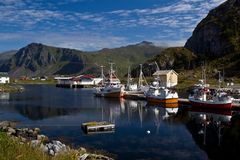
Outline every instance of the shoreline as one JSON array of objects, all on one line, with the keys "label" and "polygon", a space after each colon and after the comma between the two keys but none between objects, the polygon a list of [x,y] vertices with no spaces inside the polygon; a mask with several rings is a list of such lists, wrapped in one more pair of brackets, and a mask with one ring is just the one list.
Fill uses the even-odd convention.
[{"label": "shoreline", "polygon": [[24,87],[22,85],[18,84],[0,84],[0,93],[6,93],[19,92],[23,92],[24,91]]},{"label": "shoreline", "polygon": [[[2,145],[4,140],[10,141],[10,146],[15,144],[19,150],[21,149],[21,145],[24,145],[30,148],[27,152],[31,152],[33,148],[33,150],[37,150],[41,152],[42,156],[57,159],[75,159],[80,160],[91,159],[112,160],[114,159],[96,152],[98,152],[99,151],[94,151],[90,150],[90,151],[83,147],[73,148],[68,145],[65,144],[58,140],[53,140],[49,139],[46,135],[41,134],[41,132],[40,128],[18,128],[16,127],[19,122],[11,121],[0,121],[0,143],[1,148],[5,146],[1,146]],[[4,154],[8,155],[8,152]],[[10,147],[9,150],[11,149]]]}]

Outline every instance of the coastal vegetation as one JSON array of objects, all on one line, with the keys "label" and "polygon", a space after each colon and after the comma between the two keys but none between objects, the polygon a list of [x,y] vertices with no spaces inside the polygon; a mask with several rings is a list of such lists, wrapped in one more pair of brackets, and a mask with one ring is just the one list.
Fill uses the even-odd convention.
[{"label": "coastal vegetation", "polygon": [[40,128],[29,129],[31,128],[15,128],[16,123],[8,121],[0,121],[0,154],[1,160],[9,160],[11,159],[26,160],[73,160],[80,159],[84,157],[91,160],[98,159],[107,160],[111,160],[113,159],[103,155],[99,152],[88,152],[85,148],[81,147],[78,149],[73,149],[63,144],[59,141],[50,141],[48,137],[44,135],[40,134]]},{"label": "coastal vegetation", "polygon": [[24,90],[24,88],[22,86],[14,84],[0,84],[0,92],[20,92]]}]

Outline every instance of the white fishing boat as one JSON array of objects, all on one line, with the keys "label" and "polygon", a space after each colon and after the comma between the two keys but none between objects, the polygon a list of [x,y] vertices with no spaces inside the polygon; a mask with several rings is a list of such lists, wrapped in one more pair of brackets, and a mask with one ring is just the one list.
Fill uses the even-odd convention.
[{"label": "white fishing boat", "polygon": [[[113,69],[113,63],[110,63],[111,67],[110,66],[109,77],[107,79],[103,77],[102,86],[96,88],[95,92],[93,93],[97,96],[103,97],[116,98],[123,97],[124,89],[124,85],[122,85],[120,81],[117,77],[114,70]],[[103,75],[103,70],[102,73]]]},{"label": "white fishing boat", "polygon": [[160,85],[159,81],[155,80],[152,84],[149,89],[145,94],[146,98],[149,103],[178,103],[178,93],[173,90],[163,87]]},{"label": "white fishing boat", "polygon": [[203,72],[204,79],[201,79],[199,84],[197,85],[195,85],[195,87],[192,92],[189,96],[189,100],[192,107],[203,107],[215,109],[231,109],[232,107],[232,99],[234,99],[225,92],[220,89],[220,87],[217,89],[209,89],[209,85],[206,85],[206,81],[205,70]]},{"label": "white fishing boat", "polygon": [[[145,93],[146,98],[149,103],[178,103],[178,93],[172,89],[170,88],[164,87],[166,86],[161,85],[161,81],[159,76],[155,78],[154,82],[150,86],[148,91],[146,92]],[[156,63],[157,69],[158,72],[159,70],[159,68],[157,64]]]}]

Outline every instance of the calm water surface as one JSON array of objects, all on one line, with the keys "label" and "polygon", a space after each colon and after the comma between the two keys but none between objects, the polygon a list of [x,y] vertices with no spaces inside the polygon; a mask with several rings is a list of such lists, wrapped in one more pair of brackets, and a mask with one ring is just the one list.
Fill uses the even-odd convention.
[{"label": "calm water surface", "polygon": [[[20,121],[19,127],[40,127],[43,133],[53,139],[59,139],[75,147],[82,146],[93,149],[104,150],[116,155],[118,159],[200,159],[208,159],[211,154],[205,151],[207,140],[203,133],[206,133],[206,127],[201,122],[201,112],[189,111],[185,111],[180,108],[172,110],[159,106],[149,106],[143,101],[123,100],[99,98],[94,97],[92,93],[92,89],[69,89],[59,88],[49,85],[25,85],[26,91],[22,93],[0,94],[0,120],[13,120]],[[89,121],[101,121],[104,120],[116,123],[116,131],[113,133],[89,135],[84,134],[81,129],[81,123]],[[226,123],[231,119],[227,119]],[[150,134],[146,133],[150,130]],[[216,145],[220,142],[216,141]]]}]

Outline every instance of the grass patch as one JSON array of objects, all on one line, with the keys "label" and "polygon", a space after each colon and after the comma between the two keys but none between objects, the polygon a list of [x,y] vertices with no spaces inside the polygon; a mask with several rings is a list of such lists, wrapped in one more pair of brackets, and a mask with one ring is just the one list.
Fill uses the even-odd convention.
[{"label": "grass patch", "polygon": [[23,87],[18,85],[6,84],[0,84],[0,92],[18,92],[23,90]]},{"label": "grass patch", "polygon": [[11,137],[6,134],[7,133],[0,132],[0,154],[1,160],[34,160],[50,160],[50,157],[44,153],[39,149],[34,149],[27,144],[20,144],[20,142],[18,140]]},{"label": "grass patch", "polygon": [[74,150],[73,149],[66,153],[57,155],[58,156],[52,157],[46,154],[39,148],[32,148],[29,144],[25,143],[20,143],[20,141],[16,138],[8,136],[6,133],[0,131],[0,159],[3,160],[76,160],[79,155],[84,154],[80,152],[82,151]]}]

